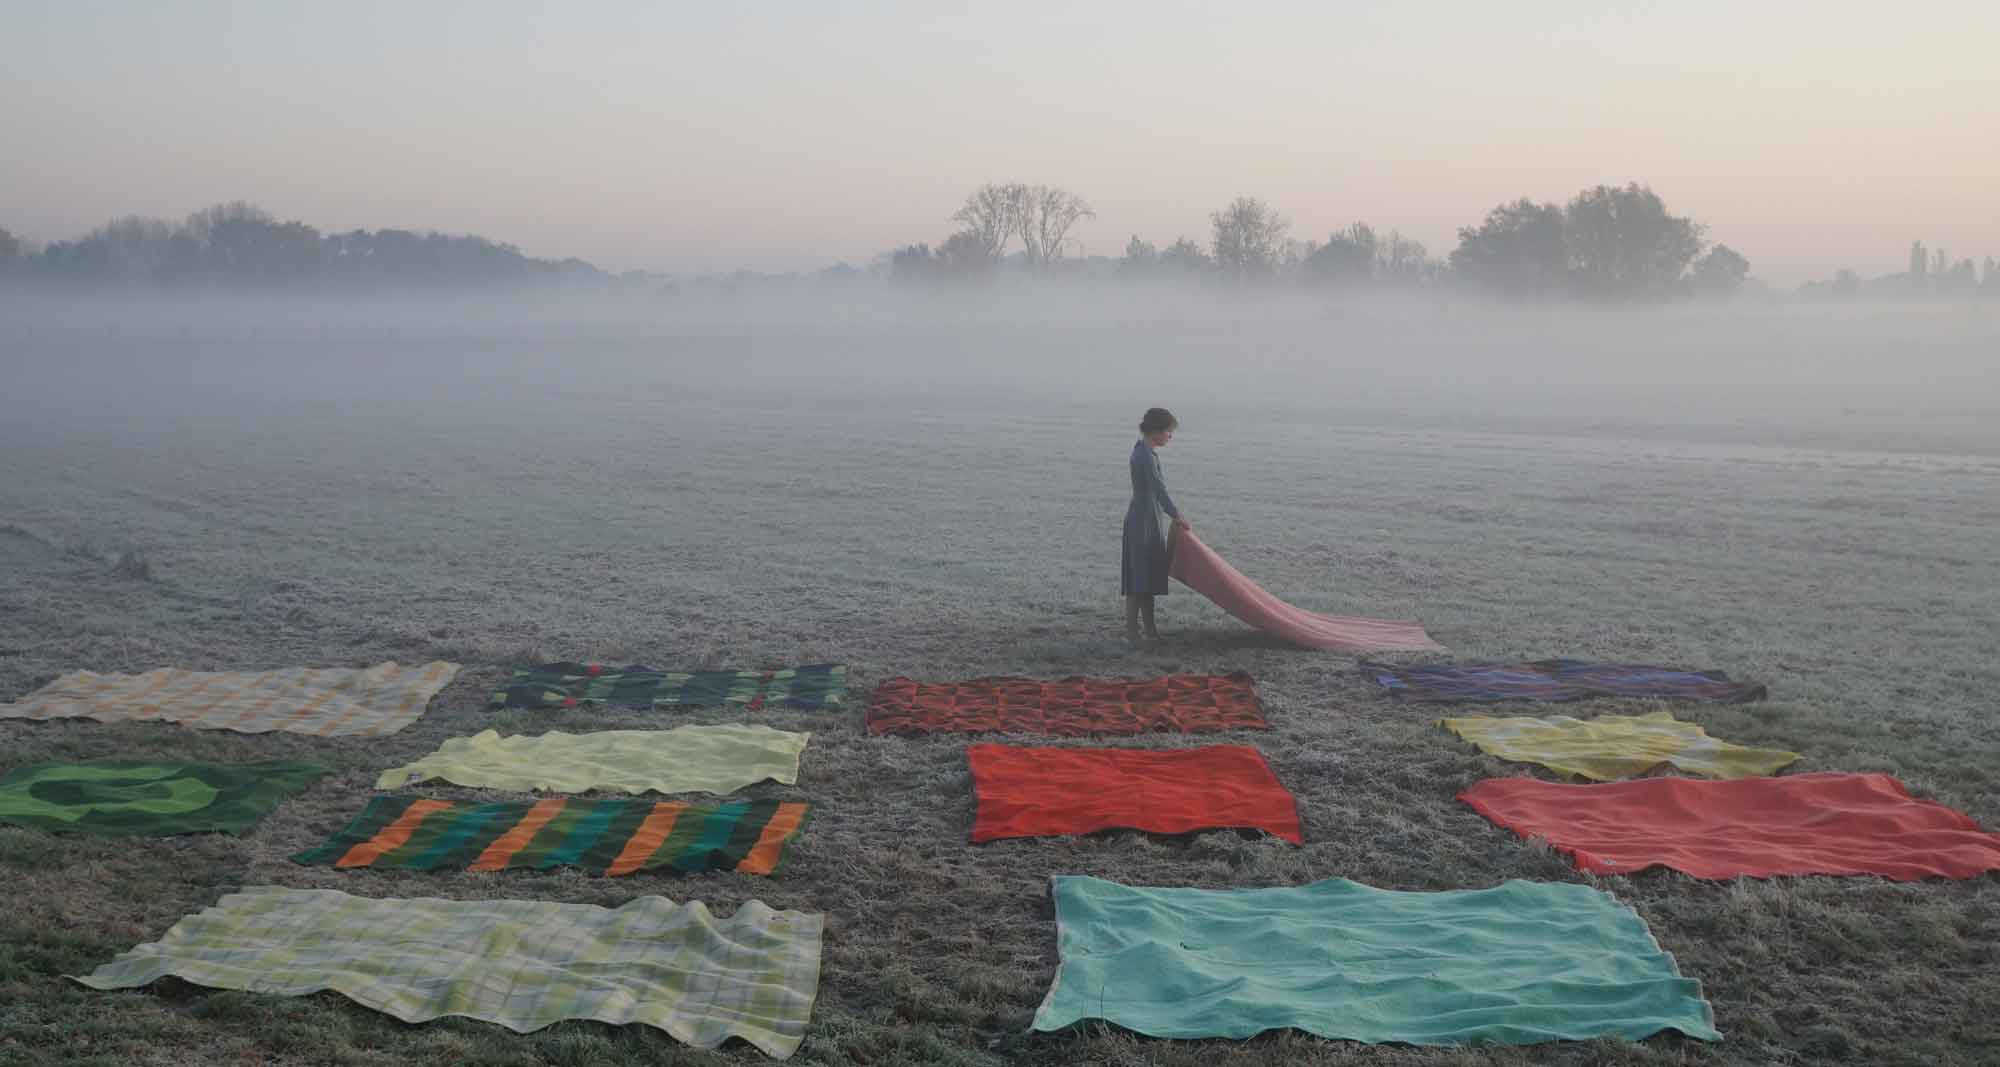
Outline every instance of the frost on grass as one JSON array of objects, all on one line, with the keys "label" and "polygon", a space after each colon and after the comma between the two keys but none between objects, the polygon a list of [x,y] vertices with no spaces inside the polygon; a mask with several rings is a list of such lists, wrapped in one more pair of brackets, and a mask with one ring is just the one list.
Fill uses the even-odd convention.
[{"label": "frost on grass", "polygon": [[[6,726],[9,763],[136,754],[212,759],[313,758],[339,770],[241,839],[89,845],[0,830],[0,863],[17,888],[0,944],[3,1060],[108,1062],[281,1062],[754,1062],[754,1052],[689,1055],[659,1035],[586,1029],[519,1038],[466,1024],[392,1026],[325,997],[189,1021],[200,990],[85,997],[54,977],[151,938],[237,884],[323,886],[376,895],[509,896],[615,905],[642,891],[730,910],[749,898],[829,915],[822,993],[800,1062],[815,1064],[1692,1064],[1976,1062],[1994,1043],[2000,879],[1887,887],[1866,878],[1706,884],[1664,871],[1597,881],[1635,907],[1715,1004],[1727,1040],[1468,1051],[1362,1048],[1279,1034],[1241,1043],[1164,1043],[1097,1026],[1032,1038],[1022,1033],[1056,965],[1048,876],[1083,873],[1143,885],[1280,885],[1340,876],[1395,890],[1486,887],[1509,878],[1581,880],[1563,857],[1492,826],[1453,798],[1480,777],[1518,773],[1389,701],[1344,658],[1283,648],[1179,589],[1160,604],[1164,644],[1132,651],[1118,638],[1117,541],[1131,420],[1150,402],[1174,406],[1184,428],[1163,458],[1178,504],[1261,585],[1317,610],[1423,619],[1459,658],[1570,655],[1712,666],[1772,684],[1770,704],[1685,711],[1714,733],[1803,752],[1811,769],[1892,770],[1998,828],[2000,551],[1989,444],[1950,444],[1944,419],[1918,428],[1925,447],[1966,453],[1882,457],[1883,424],[1785,427],[1762,415],[1690,436],[1647,414],[1503,426],[1475,402],[1455,412],[1394,411],[1344,377],[1293,403],[1247,401],[1189,369],[1215,352],[1139,318],[1107,331],[855,327],[760,334],[752,358],[716,359],[722,326],[620,341],[521,344],[504,336],[415,345],[282,340],[207,349],[247,397],[190,395],[171,362],[121,362],[159,403],[123,409],[115,433],[5,405],[86,411],[116,397],[60,394],[61,375],[0,402],[0,700],[71,670],[242,669],[449,658],[469,666],[419,722],[394,737],[338,741],[73,723]],[[700,667],[835,661],[851,664],[856,706],[831,715],[768,709],[758,721],[813,733],[797,785],[748,792],[812,802],[815,813],[779,878],[408,873],[391,878],[289,864],[361,808],[378,772],[487,727],[520,734],[742,720],[741,711],[486,711],[485,700],[512,664],[564,658]],[[1231,671],[1255,675],[1273,730],[1253,736],[1098,740],[1117,745],[1257,744],[1301,806],[1304,848],[1228,833],[966,843],[974,810],[960,738],[868,738],[857,699],[880,678]],[[1100,386],[1033,394],[1017,374],[976,392],[933,385],[1028,350]],[[1345,358],[1346,345],[1264,346],[1272,361]],[[1224,332],[1229,351],[1251,351],[1268,331],[1251,322]],[[272,354],[305,351],[334,372],[304,377]],[[60,531],[94,530],[98,540],[65,555]],[[1589,712],[1632,715],[1654,706],[1607,700]],[[438,797],[519,799],[429,784]],[[284,1039],[266,1039],[263,1018],[290,1019]]]}]

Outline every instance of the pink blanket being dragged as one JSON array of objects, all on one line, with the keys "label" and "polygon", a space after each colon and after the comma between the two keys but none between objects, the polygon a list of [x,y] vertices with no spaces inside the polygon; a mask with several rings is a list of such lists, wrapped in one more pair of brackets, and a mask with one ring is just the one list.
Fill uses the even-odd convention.
[{"label": "pink blanket being dragged", "polygon": [[1191,532],[1175,530],[1169,575],[1205,596],[1232,615],[1258,629],[1303,646],[1325,650],[1366,652],[1441,650],[1417,622],[1331,616],[1303,610],[1278,599],[1236,570]]}]

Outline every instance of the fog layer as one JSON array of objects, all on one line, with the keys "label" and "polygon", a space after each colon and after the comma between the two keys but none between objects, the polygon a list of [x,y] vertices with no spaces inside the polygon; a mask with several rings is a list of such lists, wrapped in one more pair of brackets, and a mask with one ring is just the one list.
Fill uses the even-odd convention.
[{"label": "fog layer", "polygon": [[1118,427],[1152,404],[1175,408],[1192,427],[1247,420],[1577,433],[1945,453],[2000,454],[2000,316],[1978,304],[1686,304],[1625,310],[1493,305],[1449,298],[1339,302],[1293,295],[1131,286],[1019,288],[919,295],[879,288],[650,299],[541,295],[517,299],[392,300],[39,299],[0,305],[0,355],[10,379],[0,410],[17,433],[227,419],[423,419],[445,428],[456,418],[511,419],[533,434],[538,397],[595,398],[608,417],[664,417],[660,406],[717,405],[770,414],[753,429],[782,434],[785,410],[902,407],[918,420],[965,411],[1018,413],[1026,430],[1038,413],[1097,411]]}]

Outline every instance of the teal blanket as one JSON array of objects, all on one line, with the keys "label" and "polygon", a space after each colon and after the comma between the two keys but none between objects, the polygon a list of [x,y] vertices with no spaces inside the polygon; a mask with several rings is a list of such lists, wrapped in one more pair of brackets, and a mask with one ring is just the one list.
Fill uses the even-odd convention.
[{"label": "teal blanket", "polygon": [[1144,1034],[1169,1038],[1246,1037],[1287,1026],[1328,1038],[1421,1045],[1523,1044],[1613,1036],[1637,1040],[1669,1028],[1701,1040],[1720,1038],[1697,981],[1683,977],[1634,910],[1584,885],[1510,881],[1491,889],[1441,892],[1389,892],[1339,878],[1291,888],[1224,890],[1132,887],[1088,876],[1053,878],[1060,954],[1056,980],[1033,1020],[1035,1030],[1056,1030],[1085,1019],[1101,1019]]}]

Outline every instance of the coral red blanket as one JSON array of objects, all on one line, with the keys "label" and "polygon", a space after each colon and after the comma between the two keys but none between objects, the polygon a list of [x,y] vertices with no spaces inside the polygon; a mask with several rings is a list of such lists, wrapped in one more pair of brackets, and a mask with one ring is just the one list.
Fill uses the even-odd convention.
[{"label": "coral red blanket", "polygon": [[1158,732],[1199,732],[1268,728],[1251,677],[1242,671],[1224,675],[1176,675],[1143,680],[1072,677],[1052,681],[1015,677],[985,677],[962,682],[922,683],[902,676],[883,681],[867,698],[866,722],[869,733],[916,735],[944,732],[1009,732],[1064,736]]},{"label": "coral red blanket", "polygon": [[1219,828],[1258,829],[1298,845],[1303,842],[1295,800],[1280,784],[1256,748],[1227,745],[1165,750],[1029,747],[977,744],[967,748],[978,808],[971,839],[974,843],[1014,837],[1078,835],[1106,829],[1134,829],[1170,835]]},{"label": "coral red blanket", "polygon": [[1600,784],[1561,784],[1526,778],[1485,779],[1460,793],[1458,797],[1492,821],[1525,837],[1541,837],[1572,858],[1578,869],[1598,874],[1627,874],[1652,866],[1667,866],[1699,878],[1874,874],[1901,881],[1929,877],[1968,878],[2000,868],[2000,834],[1983,833],[1969,816],[1937,803],[1912,798],[1899,780],[1884,774],[1815,773],[1783,777],[1711,781],[1666,777]]},{"label": "coral red blanket", "polygon": [[1332,651],[1423,651],[1443,649],[1415,622],[1323,615],[1292,606],[1266,591],[1231,566],[1190,531],[1175,530],[1169,575],[1204,595],[1233,616],[1258,629],[1306,647]]}]

